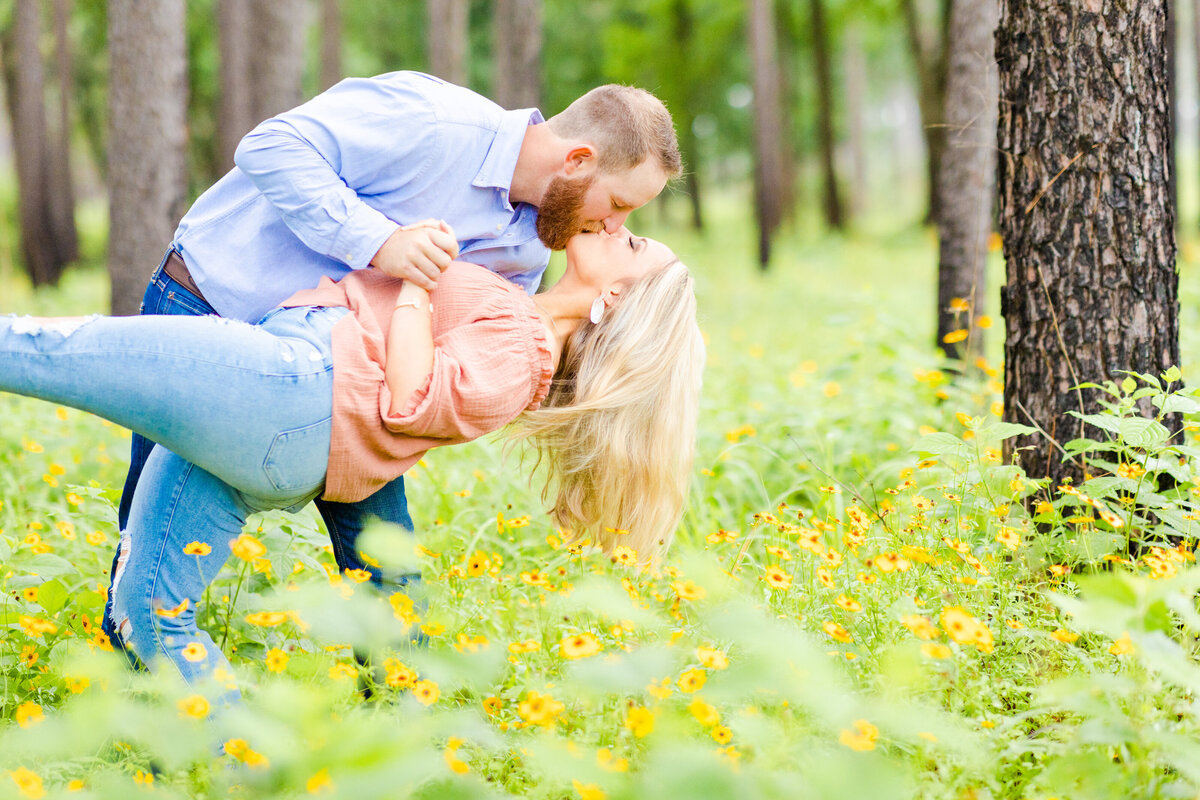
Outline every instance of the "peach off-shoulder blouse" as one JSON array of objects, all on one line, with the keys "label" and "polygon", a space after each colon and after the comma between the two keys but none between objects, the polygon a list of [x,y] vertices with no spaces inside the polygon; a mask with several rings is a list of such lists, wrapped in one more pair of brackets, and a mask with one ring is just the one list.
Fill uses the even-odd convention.
[{"label": "peach off-shoulder blouse", "polygon": [[332,328],[333,402],[330,456],[323,498],[337,502],[354,502],[365,498],[407,470],[432,447],[467,442],[510,423],[524,410],[538,407],[547,394],[552,376],[552,361],[543,325],[530,297],[522,289],[482,267],[455,261],[444,271],[431,295],[434,354],[432,374],[406,401],[400,414],[390,414],[392,398],[385,381],[386,344],[395,301],[402,283],[375,269],[355,270],[337,282],[323,277],[317,288],[296,293],[281,305],[348,307],[351,311]]}]

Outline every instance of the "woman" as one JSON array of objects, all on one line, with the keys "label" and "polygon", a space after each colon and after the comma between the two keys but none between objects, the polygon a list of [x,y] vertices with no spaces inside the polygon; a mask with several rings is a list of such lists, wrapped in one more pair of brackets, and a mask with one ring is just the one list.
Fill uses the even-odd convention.
[{"label": "woman", "polygon": [[[622,232],[579,234],[568,244],[566,272],[555,286],[533,298],[484,268],[455,261],[431,293],[367,269],[297,294],[254,326],[213,317],[0,318],[0,389],[89,410],[157,441],[138,486],[110,595],[111,620],[123,643],[145,662],[163,655],[189,681],[199,681],[227,663],[209,636],[196,627],[194,609],[251,513],[271,508],[298,509],[318,495],[337,501],[357,501],[404,472],[431,447],[466,442],[521,417],[518,434],[534,441],[556,487],[552,513],[558,524],[611,550],[619,537],[649,563],[668,545],[686,494],[703,357],[690,274],[665,245]],[[168,368],[172,380],[146,379]]]}]

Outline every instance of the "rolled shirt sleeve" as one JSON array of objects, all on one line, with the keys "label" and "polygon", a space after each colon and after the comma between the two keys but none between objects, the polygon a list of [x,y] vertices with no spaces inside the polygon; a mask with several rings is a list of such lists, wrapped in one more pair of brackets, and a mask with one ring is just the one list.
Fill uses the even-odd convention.
[{"label": "rolled shirt sleeve", "polygon": [[365,267],[398,225],[361,198],[384,193],[417,179],[429,166],[436,149],[437,126],[429,107],[405,83],[382,76],[369,79],[348,79],[301,106],[263,122],[243,138],[235,154],[235,163],[279,212],[286,225],[308,248],[355,268]]}]

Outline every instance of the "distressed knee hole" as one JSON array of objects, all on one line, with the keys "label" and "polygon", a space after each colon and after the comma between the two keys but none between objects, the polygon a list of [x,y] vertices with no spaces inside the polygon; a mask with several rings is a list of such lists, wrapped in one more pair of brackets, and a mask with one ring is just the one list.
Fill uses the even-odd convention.
[{"label": "distressed knee hole", "polygon": [[114,629],[122,644],[127,647],[131,647],[132,624],[129,618],[129,614],[124,610],[124,604],[119,602],[118,595],[118,589],[128,564],[131,551],[132,537],[128,530],[122,530],[120,534],[116,564],[110,589]]}]

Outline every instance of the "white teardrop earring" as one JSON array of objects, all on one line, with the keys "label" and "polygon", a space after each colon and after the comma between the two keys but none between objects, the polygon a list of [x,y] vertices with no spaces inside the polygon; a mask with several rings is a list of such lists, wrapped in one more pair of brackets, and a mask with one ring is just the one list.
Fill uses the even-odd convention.
[{"label": "white teardrop earring", "polygon": [[602,296],[598,296],[591,304],[589,317],[591,322],[594,324],[599,324],[605,311],[605,305]]}]

